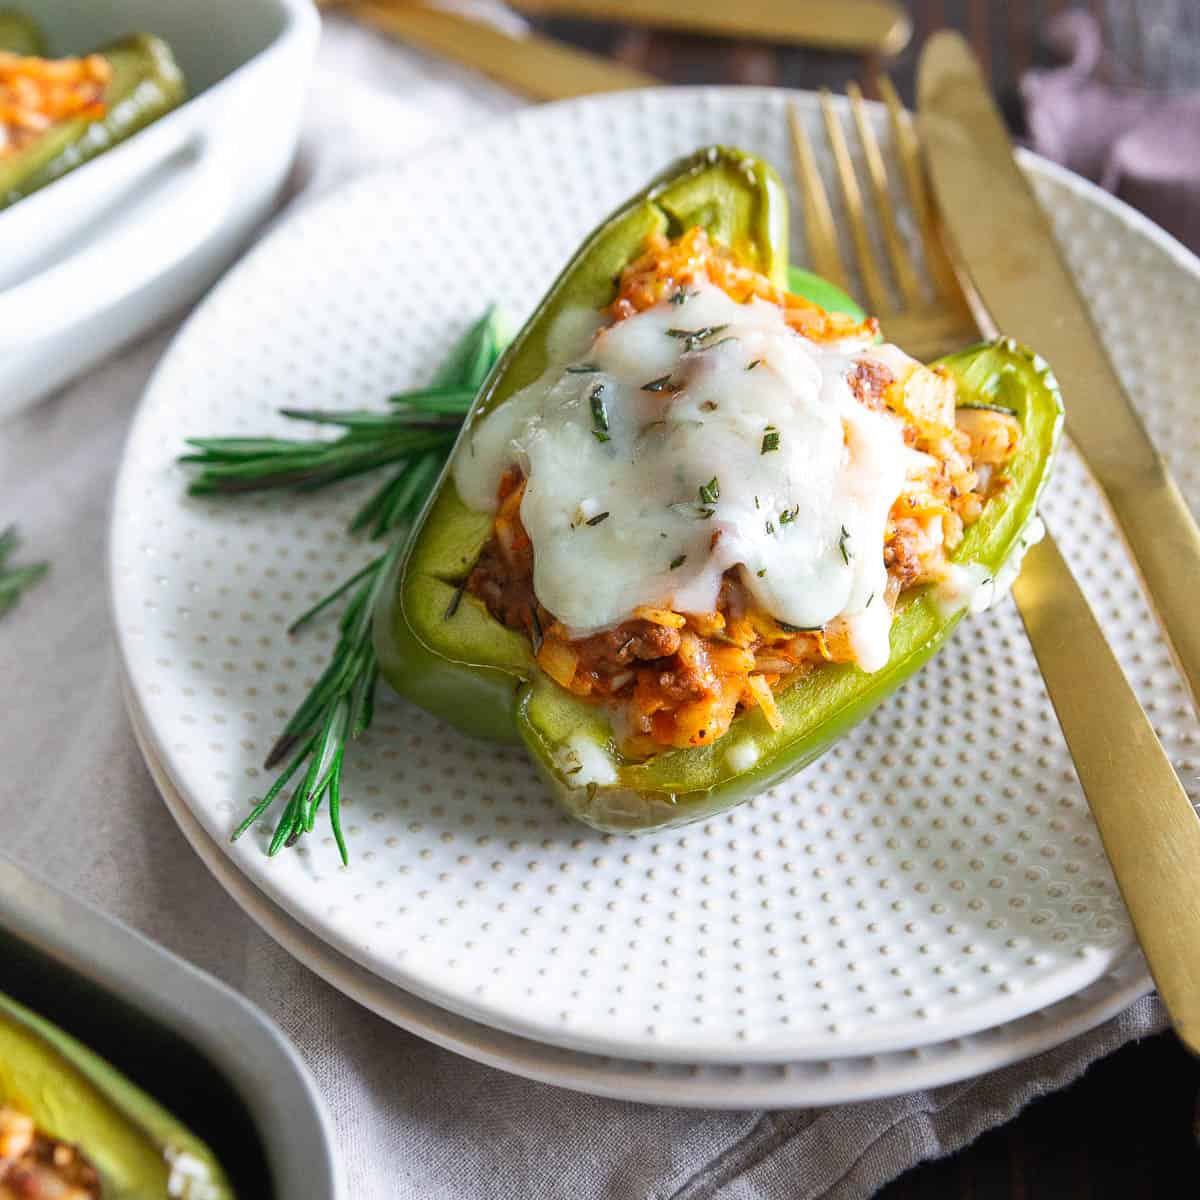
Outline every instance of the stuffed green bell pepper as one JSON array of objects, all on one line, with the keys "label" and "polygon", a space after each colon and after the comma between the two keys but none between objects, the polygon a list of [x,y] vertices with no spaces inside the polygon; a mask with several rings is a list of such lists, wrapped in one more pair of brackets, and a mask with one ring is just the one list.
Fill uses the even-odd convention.
[{"label": "stuffed green bell pepper", "polygon": [[108,150],[179,105],[186,97],[185,81],[167,43],[147,34],[133,34],[79,58],[46,59],[43,39],[34,22],[15,11],[0,12],[0,211]]},{"label": "stuffed green bell pepper", "polygon": [[213,1153],[170,1114],[102,1059],[57,1027],[0,993],[0,1198],[87,1200],[166,1200],[188,1196],[200,1200],[233,1200],[233,1192]]},{"label": "stuffed green bell pepper", "polygon": [[471,735],[522,742],[567,811],[601,830],[640,831],[699,819],[749,798],[811,763],[929,658],[968,608],[982,608],[1019,561],[1052,460],[1062,420],[1060,393],[1046,364],[1005,339],[923,366],[878,338],[878,327],[824,280],[788,271],[785,196],[771,168],[743,152],[714,146],[676,164],[590,234],[484,383],[445,472],[401,556],[376,613],[376,645],[383,674],[398,692]]}]

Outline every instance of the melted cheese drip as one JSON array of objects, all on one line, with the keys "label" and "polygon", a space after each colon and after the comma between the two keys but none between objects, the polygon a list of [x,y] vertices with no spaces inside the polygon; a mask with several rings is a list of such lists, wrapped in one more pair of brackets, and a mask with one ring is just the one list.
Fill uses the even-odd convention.
[{"label": "melted cheese drip", "polygon": [[[854,398],[847,379],[857,360],[876,356],[894,370],[912,361],[892,347],[871,347],[865,340],[819,346],[788,328],[778,307],[760,300],[738,305],[717,287],[703,286],[678,305],[665,302],[606,329],[550,339],[557,358],[544,375],[478,424],[455,462],[454,477],[463,502],[477,510],[494,511],[500,475],[515,462],[528,478],[520,515],[534,546],[534,589],[540,601],[578,637],[613,626],[643,603],[697,613],[715,609],[723,574],[735,566],[756,603],[779,620],[801,628],[816,628],[846,616],[861,666],[872,671],[886,664],[891,615],[883,599],[886,585],[883,545],[887,515],[919,457],[905,447],[899,417],[867,409]],[[646,390],[646,384],[666,377],[677,390]],[[719,497],[706,502],[700,491],[715,478]],[[689,340],[677,331],[714,330]]]}]

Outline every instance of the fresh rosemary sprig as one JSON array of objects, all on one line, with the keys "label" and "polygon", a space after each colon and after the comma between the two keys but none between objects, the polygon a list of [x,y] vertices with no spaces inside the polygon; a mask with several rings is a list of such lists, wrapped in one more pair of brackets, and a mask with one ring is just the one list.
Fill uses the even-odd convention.
[{"label": "fresh rosemary sprig", "polygon": [[[425,452],[444,450],[453,442],[462,415],[475,395],[468,389],[443,387],[416,392],[395,398],[404,405],[389,413],[332,413],[315,410],[281,410],[286,417],[311,423],[341,426],[344,432],[334,440],[237,437],[187,439],[194,450],[179,460],[202,468],[187,490],[194,495],[231,494],[285,487],[313,490]],[[432,418],[425,404],[437,404]]]},{"label": "fresh rosemary sprig", "polygon": [[235,841],[274,806],[296,775],[301,778],[280,813],[268,850],[271,856],[313,830],[318,812],[326,800],[331,828],[343,863],[349,862],[340,816],[342,771],[347,745],[370,727],[378,669],[371,633],[373,608],[405,545],[406,535],[439,474],[462,420],[504,346],[497,312],[490,308],[463,338],[428,388],[391,396],[389,412],[282,410],[290,418],[340,427],[344,432],[333,441],[238,438],[188,439],[194,450],[179,461],[202,467],[189,489],[192,494],[232,494],[285,486],[309,491],[383,466],[397,467],[350,520],[349,532],[392,537],[391,546],[300,616],[288,630],[295,634],[338,601],[347,598],[331,662],[286,725],[264,762],[267,769],[286,764],[272,785],[232,835]]},{"label": "fresh rosemary sprig", "polygon": [[41,562],[21,567],[10,567],[8,561],[20,543],[14,526],[9,526],[0,535],[0,616],[4,615],[17,604],[22,594],[42,579],[49,569],[49,564]]}]

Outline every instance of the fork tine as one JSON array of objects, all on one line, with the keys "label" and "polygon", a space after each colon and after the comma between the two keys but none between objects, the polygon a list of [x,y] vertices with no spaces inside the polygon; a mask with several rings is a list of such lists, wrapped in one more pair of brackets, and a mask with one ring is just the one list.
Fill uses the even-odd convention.
[{"label": "fork tine", "polygon": [[924,303],[915,264],[899,234],[888,184],[887,172],[877,139],[871,124],[867,119],[861,90],[856,83],[850,82],[847,87],[855,127],[866,163],[868,178],[886,249],[904,304],[914,309]]},{"label": "fork tine", "polygon": [[878,82],[888,113],[890,132],[896,151],[909,200],[915,216],[927,264],[939,297],[961,308],[964,304],[960,287],[951,267],[938,234],[920,155],[918,140],[908,111],[904,108],[888,73],[882,72]]},{"label": "fork tine", "polygon": [[840,253],[827,192],[816,162],[812,144],[794,100],[787,105],[795,172],[801,190],[808,247],[813,269],[844,291],[849,292],[849,284]]},{"label": "fork tine", "polygon": [[861,193],[842,127],[834,109],[831,93],[826,89],[821,89],[820,100],[826,133],[832,152],[847,212],[847,216],[860,275],[863,281],[869,307],[875,313],[881,315],[891,309],[888,293],[877,267],[866,224]]}]

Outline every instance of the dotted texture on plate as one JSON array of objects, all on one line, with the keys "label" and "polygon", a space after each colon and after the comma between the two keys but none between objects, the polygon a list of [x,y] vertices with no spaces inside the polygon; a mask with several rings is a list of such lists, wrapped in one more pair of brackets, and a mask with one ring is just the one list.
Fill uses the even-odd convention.
[{"label": "dotted texture on plate", "polygon": [[[315,933],[382,977],[460,1014],[547,1042],[630,1058],[739,1063],[861,1055],[933,1043],[1008,1021],[1096,984],[1130,952],[1131,931],[1016,611],[1010,601],[962,625],[941,655],[810,770],[731,813],[695,826],[637,839],[602,836],[570,822],[549,803],[521,751],[474,742],[382,691],[374,729],[349,755],[343,815],[353,861],[345,870],[323,834],[268,861],[266,824],[228,851],[247,876]],[[182,331],[153,381],[132,431],[115,499],[112,571],[116,624],[132,685],[163,763],[205,829],[222,842],[271,779],[259,766],[276,732],[322,669],[333,644],[331,624],[289,640],[286,623],[375,552],[343,535],[366,484],[319,494],[212,501],[185,497],[186,472],[173,462],[186,436],[297,432],[274,413],[279,406],[382,406],[387,393],[422,382],[490,299],[522,320],[593,224],[676,156],[715,140],[765,154],[790,181],[783,92],[679,89],[599,98],[530,111],[396,171],[362,179],[289,220],[228,277]],[[1031,161],[1036,185],[1125,380],[1191,503],[1200,501],[1200,416],[1187,406],[1187,364],[1197,342],[1200,281],[1191,257],[1086,185]],[[1188,788],[1196,789],[1196,723],[1099,494],[1068,447],[1044,511]],[[823,147],[816,105],[801,97],[816,144]],[[806,262],[802,228],[793,221],[792,260]]]},{"label": "dotted texture on plate", "polygon": [[252,885],[201,826],[165,771],[145,731],[145,719],[136,700],[127,694],[134,732],[166,805],[193,848],[241,908],[286,950],[336,988],[388,1020],[439,1045],[480,1062],[533,1079],[593,1094],[654,1104],[726,1109],[808,1107],[864,1100],[938,1086],[989,1071],[1029,1057],[1091,1029],[1153,989],[1140,954],[1134,949],[1095,983],[1047,1007],[978,1033],[906,1050],[852,1057],[722,1065],[625,1059],[590,1054],[516,1036],[434,1006],[355,964],[288,916]]}]

